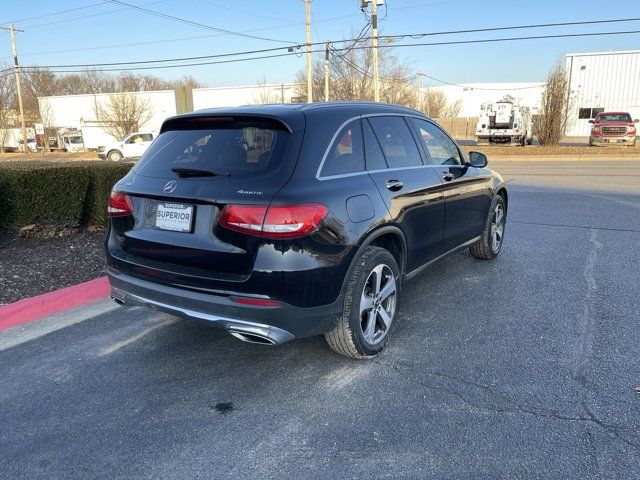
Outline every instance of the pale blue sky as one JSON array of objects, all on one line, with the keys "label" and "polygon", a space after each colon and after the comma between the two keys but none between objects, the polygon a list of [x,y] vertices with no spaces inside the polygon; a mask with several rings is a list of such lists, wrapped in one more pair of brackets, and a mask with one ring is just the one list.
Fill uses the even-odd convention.
[{"label": "pale blue sky", "polygon": [[[140,11],[100,0],[26,0],[19,2],[5,2],[0,15],[0,23],[13,21],[25,31],[16,36],[22,65],[55,65],[140,60],[205,55],[282,46],[286,43],[222,34],[196,26],[156,17]],[[640,49],[640,34],[584,38],[532,40],[505,43],[398,48],[397,53],[415,69],[446,81],[457,83],[542,80],[556,59],[568,52]],[[640,2],[626,2],[623,9],[606,10],[603,3],[580,0],[504,1],[460,0],[387,0],[387,17],[379,24],[386,35],[526,24],[632,17],[640,17]],[[219,28],[277,40],[303,43],[305,38],[304,19],[304,3],[300,0],[238,0],[233,2],[222,0],[125,0],[142,7]],[[270,82],[292,82],[296,71],[305,66],[304,55],[247,62],[141,71],[169,78],[190,74],[211,86],[251,84],[263,76]],[[361,29],[365,20],[358,7],[359,0],[313,0],[313,42],[349,37],[352,31]],[[438,41],[547,34],[625,30],[640,30],[640,21],[605,25],[538,29],[489,33],[440,36],[418,41]],[[0,45],[0,62],[9,62],[11,53],[8,35],[2,34]],[[71,9],[77,10],[39,18],[28,18]]]}]

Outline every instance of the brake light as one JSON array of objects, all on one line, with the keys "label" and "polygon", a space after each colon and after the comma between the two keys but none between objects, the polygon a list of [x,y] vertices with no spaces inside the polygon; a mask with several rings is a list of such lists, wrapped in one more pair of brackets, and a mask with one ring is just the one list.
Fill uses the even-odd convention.
[{"label": "brake light", "polygon": [[130,196],[122,193],[112,191],[108,200],[107,215],[109,217],[129,216],[133,214],[133,205]]},{"label": "brake light", "polygon": [[302,237],[312,232],[327,214],[327,206],[310,202],[309,204],[281,205],[270,206],[262,205],[227,205],[222,211],[219,223],[223,227],[240,232],[272,239],[288,239]]}]

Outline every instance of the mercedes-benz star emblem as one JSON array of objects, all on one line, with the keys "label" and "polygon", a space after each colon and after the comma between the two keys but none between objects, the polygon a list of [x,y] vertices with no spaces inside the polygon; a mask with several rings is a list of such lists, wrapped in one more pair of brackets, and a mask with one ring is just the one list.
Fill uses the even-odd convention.
[{"label": "mercedes-benz star emblem", "polygon": [[177,186],[177,182],[174,180],[170,180],[172,181],[167,182],[164,187],[163,190],[164,193],[170,193],[174,192]]}]

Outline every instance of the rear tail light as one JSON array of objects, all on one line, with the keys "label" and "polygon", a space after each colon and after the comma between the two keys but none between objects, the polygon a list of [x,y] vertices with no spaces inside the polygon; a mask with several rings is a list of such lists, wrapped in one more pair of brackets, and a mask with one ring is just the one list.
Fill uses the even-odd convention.
[{"label": "rear tail light", "polygon": [[311,203],[305,204],[267,206],[263,205],[228,205],[223,209],[220,219],[220,225],[231,230],[272,239],[289,239],[302,237],[310,233],[316,228],[326,215],[327,207],[320,204]]},{"label": "rear tail light", "polygon": [[133,214],[133,205],[130,196],[122,193],[116,192],[111,192],[108,203],[107,212],[107,216],[111,217],[128,216]]}]

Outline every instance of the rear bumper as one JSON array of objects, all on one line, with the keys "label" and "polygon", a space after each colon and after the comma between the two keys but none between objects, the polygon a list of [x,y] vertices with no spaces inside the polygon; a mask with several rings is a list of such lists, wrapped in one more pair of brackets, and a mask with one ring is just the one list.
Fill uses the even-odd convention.
[{"label": "rear bumper", "polygon": [[[122,305],[143,306],[184,318],[194,319],[225,330],[242,340],[268,344],[281,344],[293,339],[318,335],[332,330],[342,309],[343,296],[339,296],[333,304],[316,307],[302,308],[283,303],[276,307],[240,305],[233,301],[234,296],[232,292],[226,295],[205,293],[153,283],[117,271],[109,268],[108,277],[111,287],[111,297]],[[237,295],[247,297],[246,293]]]}]

